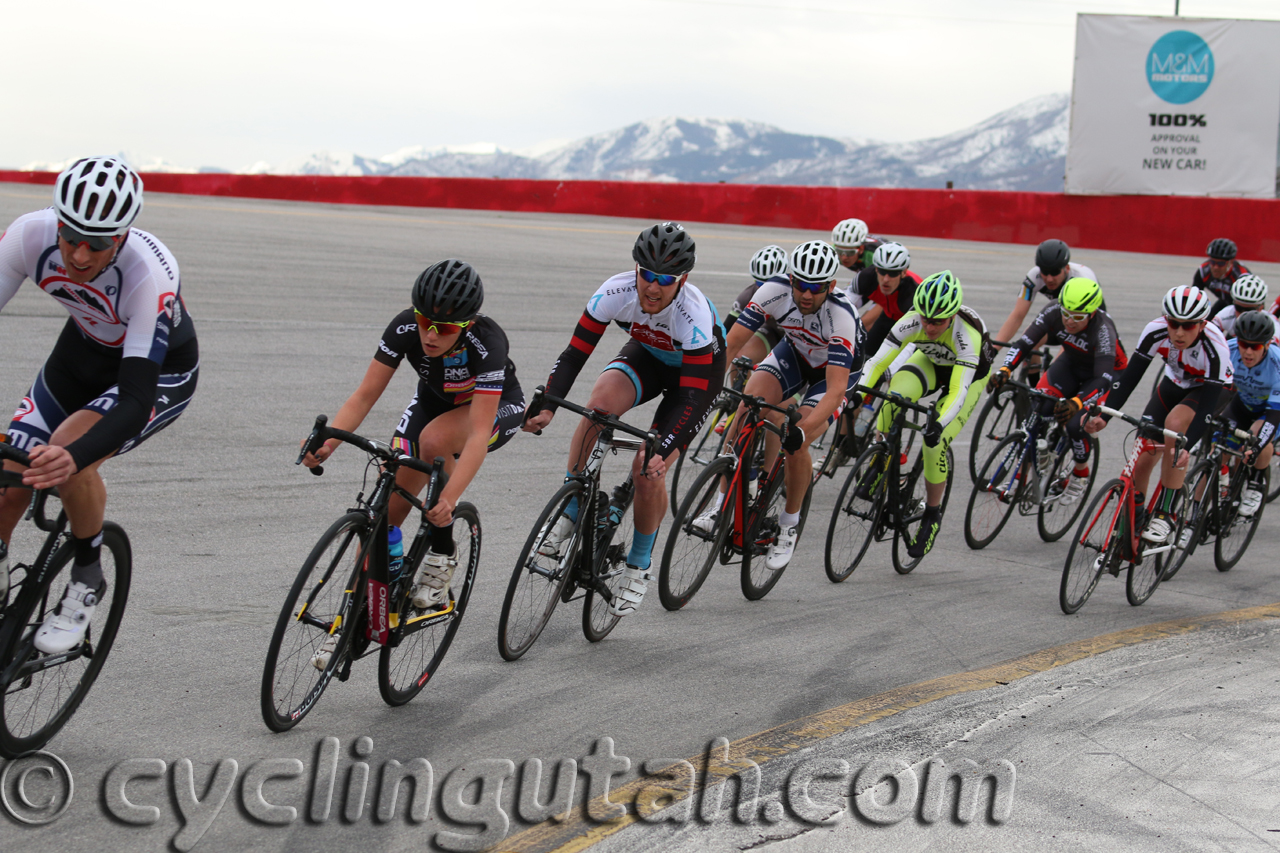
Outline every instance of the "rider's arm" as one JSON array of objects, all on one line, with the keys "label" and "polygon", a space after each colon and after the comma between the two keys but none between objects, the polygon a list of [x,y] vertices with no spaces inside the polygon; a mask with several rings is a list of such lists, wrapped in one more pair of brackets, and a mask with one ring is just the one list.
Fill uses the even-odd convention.
[{"label": "rider's arm", "polygon": [[[1107,396],[1107,406],[1120,411],[1132,392],[1136,388],[1152,359],[1151,355],[1141,351],[1135,351],[1126,368],[1119,378],[1113,384]],[[1104,414],[1102,417],[1104,421],[1109,421],[1110,417]]]},{"label": "rider's arm", "polygon": [[[585,310],[578,322],[569,344],[553,365],[546,387],[549,393],[562,398],[566,395],[607,328],[607,321],[594,319],[589,310]],[[545,410],[554,411],[555,407],[549,402],[545,404]]]},{"label": "rider's arm", "polygon": [[[1004,366],[1012,370],[1034,349],[1039,341],[1046,336],[1048,329],[1046,317],[1046,312],[1041,312],[1036,318],[1016,340],[1012,341],[1005,358]],[[1010,339],[1002,336],[998,340],[1006,341]]]},{"label": "rider's arm", "polygon": [[28,266],[26,262],[25,239],[26,225],[31,213],[14,221],[7,230],[0,235],[0,310],[10,301],[26,278]]},{"label": "rider's arm", "polygon": [[920,322],[919,315],[912,312],[903,317],[888,333],[883,342],[872,357],[864,365],[860,384],[873,389],[881,376],[902,350],[905,345],[910,342],[911,336],[920,333]]},{"label": "rider's arm", "polygon": [[996,340],[1009,341],[1017,333],[1029,310],[1032,301],[1035,295],[1029,277],[1023,283],[1022,290],[1015,302],[1015,304],[1008,317],[1004,322],[996,336]]},{"label": "rider's arm", "polygon": [[753,330],[740,320],[730,327],[726,340],[726,364],[731,363],[741,350],[749,341],[754,334]]},{"label": "rider's arm", "polygon": [[949,425],[963,409],[966,396],[976,374],[979,364],[978,360],[983,346],[982,334],[957,314],[954,318],[950,332],[955,342],[955,348],[959,357],[952,367],[948,391],[944,398],[946,405],[938,409],[938,424],[943,428]]},{"label": "rider's arm", "polygon": [[[330,422],[331,427],[347,431],[355,431],[360,425],[381,396],[397,369],[395,365],[389,365],[376,358],[370,362],[365,375],[360,384],[339,409]],[[313,457],[322,462],[342,443],[336,439],[330,439],[323,444],[323,451]]]}]

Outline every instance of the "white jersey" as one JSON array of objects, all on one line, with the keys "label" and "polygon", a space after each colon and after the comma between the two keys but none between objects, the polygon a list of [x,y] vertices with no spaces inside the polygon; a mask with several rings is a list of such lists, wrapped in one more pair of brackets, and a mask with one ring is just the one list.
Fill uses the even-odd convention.
[{"label": "white jersey", "polygon": [[663,363],[673,366],[681,365],[684,350],[699,350],[711,344],[720,325],[718,313],[708,298],[696,287],[686,281],[670,304],[657,314],[646,314],[640,307],[636,272],[632,270],[611,277],[602,284],[588,302],[586,312],[600,323],[615,322]]},{"label": "white jersey", "polygon": [[[1028,301],[1032,301],[1037,293],[1043,293],[1048,299],[1056,299],[1058,290],[1049,291],[1038,266],[1033,266],[1028,272],[1022,285],[1022,298]],[[1067,267],[1068,273],[1064,281],[1079,277],[1086,278],[1097,282],[1096,274],[1089,267],[1069,261]]]},{"label": "white jersey", "polygon": [[740,316],[738,322],[754,331],[762,325],[766,316],[773,317],[797,354],[812,368],[821,368],[828,364],[853,370],[860,368],[862,357],[858,346],[863,330],[848,296],[842,290],[830,292],[819,308],[812,314],[802,314],[792,298],[792,289],[789,283],[766,282],[762,284]]},{"label": "white jersey", "polygon": [[185,326],[179,291],[179,270],[175,259],[158,239],[146,232],[133,228],[112,262],[92,281],[81,284],[69,279],[58,245],[57,214],[50,208],[20,216],[0,237],[0,309],[7,305],[27,277],[64,307],[84,337],[108,350],[119,350],[122,357],[143,357],[163,365],[170,345],[171,330],[175,345],[194,334],[189,320]]},{"label": "white jersey", "polygon": [[1185,350],[1179,350],[1170,344],[1167,320],[1161,316],[1148,323],[1143,332],[1134,354],[1140,353],[1152,358],[1159,357],[1165,361],[1164,375],[1180,387],[1188,389],[1201,384],[1231,384],[1233,376],[1232,360],[1226,339],[1221,329],[1212,323],[1206,323],[1198,340]]}]

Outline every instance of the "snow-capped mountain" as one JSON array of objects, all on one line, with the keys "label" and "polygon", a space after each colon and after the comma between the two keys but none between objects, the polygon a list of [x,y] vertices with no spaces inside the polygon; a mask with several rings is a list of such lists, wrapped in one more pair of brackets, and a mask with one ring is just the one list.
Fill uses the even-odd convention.
[{"label": "snow-capped mountain", "polygon": [[[242,173],[512,178],[559,180],[585,179],[675,182],[716,182],[879,187],[942,188],[951,180],[956,188],[1043,191],[1062,191],[1068,130],[1069,95],[1053,94],[1028,101],[971,127],[942,137],[902,143],[886,143],[798,134],[758,122],[702,118],[659,118],[594,135],[540,152],[508,151],[490,143],[457,146],[409,147],[376,159],[352,153],[319,152],[298,163],[276,168],[260,162]],[[157,160],[160,171],[185,171]]]}]

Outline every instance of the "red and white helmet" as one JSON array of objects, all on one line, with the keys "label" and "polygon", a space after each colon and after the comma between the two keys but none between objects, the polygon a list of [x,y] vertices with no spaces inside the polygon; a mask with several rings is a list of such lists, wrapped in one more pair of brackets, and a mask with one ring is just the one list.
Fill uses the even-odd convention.
[{"label": "red and white helmet", "polygon": [[113,236],[126,234],[143,206],[143,184],[139,176],[126,164],[114,157],[92,157],[79,160],[59,175],[55,182],[54,207],[60,220],[85,235]]},{"label": "red and white helmet", "polygon": [[1165,316],[1170,319],[1186,322],[1196,322],[1208,319],[1212,306],[1210,296],[1196,286],[1177,286],[1168,291],[1163,301],[1163,311]]}]

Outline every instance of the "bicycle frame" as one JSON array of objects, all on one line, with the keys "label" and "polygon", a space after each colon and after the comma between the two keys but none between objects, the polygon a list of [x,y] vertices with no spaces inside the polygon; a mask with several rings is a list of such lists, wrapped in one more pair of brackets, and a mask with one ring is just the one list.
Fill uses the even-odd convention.
[{"label": "bicycle frame", "polygon": [[[1031,496],[1025,501],[1036,505],[1054,502],[1060,499],[1060,495],[1048,496],[1039,488],[1041,473],[1035,461],[1030,465],[1031,479],[1023,478],[1023,472],[1027,467],[1028,458],[1035,460],[1038,449],[1036,442],[1044,436],[1039,435],[1039,428],[1044,418],[1037,409],[1031,408],[1022,423],[1023,442],[1016,456],[1015,463],[999,473],[999,479],[1009,478],[1003,487],[998,487],[996,477],[988,485],[988,491],[999,491],[1001,500],[1009,500],[1018,495],[1020,484],[1025,482],[1029,487],[1034,486]],[[1032,398],[1055,400],[1060,399],[1021,382],[1010,379],[1005,384],[1024,391]],[[1061,431],[1053,450],[1055,456],[1063,452],[1063,445],[1068,441],[1065,431]]]},{"label": "bicycle frame", "polygon": [[923,431],[924,427],[909,422],[907,416],[910,411],[925,415],[927,421],[937,416],[934,408],[916,403],[894,394],[879,391],[859,385],[858,393],[879,398],[884,402],[899,407],[889,429],[882,440],[868,445],[868,449],[879,445],[888,457],[889,463],[887,468],[881,525],[895,529],[906,535],[908,524],[912,519],[902,513],[900,488],[901,480],[901,466],[904,461],[901,449],[901,438],[903,430]]},{"label": "bicycle frame", "polygon": [[[742,426],[735,438],[733,456],[735,461],[726,493],[725,505],[733,508],[732,535],[725,544],[736,552],[743,552],[747,546],[743,538],[755,521],[745,477],[751,473],[751,464],[756,460],[747,460],[744,465],[743,455],[749,452],[758,431],[762,429],[772,432],[781,440],[785,433],[784,428],[774,424],[762,415],[763,410],[771,410],[785,415],[790,425],[799,421],[799,412],[794,404],[784,407],[768,403],[762,398],[748,395],[731,388],[725,388],[724,392],[738,399],[745,409]],[[785,463],[783,454],[779,453],[777,457],[769,467],[766,482],[771,482]],[[756,543],[752,543],[753,555],[764,551]]]}]

